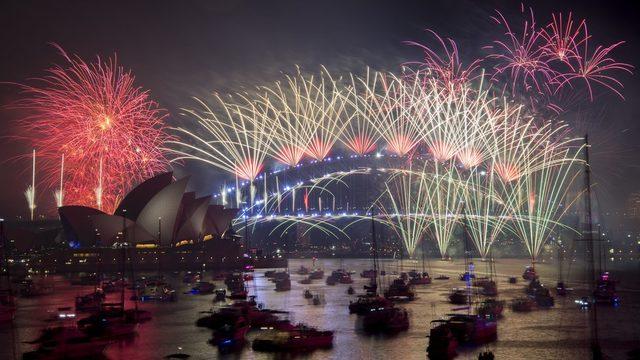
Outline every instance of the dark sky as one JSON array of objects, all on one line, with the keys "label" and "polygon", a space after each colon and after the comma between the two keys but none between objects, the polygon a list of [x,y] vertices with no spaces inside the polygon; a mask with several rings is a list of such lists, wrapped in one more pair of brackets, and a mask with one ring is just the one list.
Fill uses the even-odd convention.
[{"label": "dark sky", "polygon": [[[150,90],[154,99],[170,112],[169,123],[180,122],[179,108],[192,105],[190,96],[202,96],[212,92],[232,92],[280,79],[280,72],[294,72],[296,63],[308,71],[317,71],[322,63],[333,73],[347,71],[362,72],[367,65],[377,69],[396,71],[402,62],[420,57],[418,52],[401,44],[405,40],[430,41],[423,29],[430,28],[457,41],[465,57],[484,55],[481,48],[501,32],[488,19],[496,8],[507,14],[518,14],[520,6],[516,1],[360,1],[345,0],[249,1],[35,1],[18,0],[0,2],[0,82],[24,82],[30,77],[43,76],[43,69],[63,60],[49,43],[54,42],[89,61],[96,55],[110,56],[116,53],[121,64],[135,72],[138,84]],[[596,159],[594,171],[602,184],[601,191],[612,207],[621,207],[629,192],[639,190],[640,160],[636,154],[640,147],[637,99],[640,94],[640,77],[624,76],[626,103],[612,97],[601,100],[604,109],[593,122],[595,128],[601,128],[605,150],[600,160]],[[607,44],[621,39],[628,42],[615,54],[616,59],[640,66],[639,10],[634,1],[609,1],[555,1],[526,3],[533,6],[539,21],[545,21],[552,11],[573,11],[576,16],[587,18],[590,31],[596,40]],[[8,161],[15,157],[29,152],[30,146],[3,138],[0,142],[0,216],[9,217],[26,213],[23,190],[29,182],[29,160]],[[215,174],[200,166],[189,166],[187,171],[194,174],[192,186],[201,192],[209,191]],[[3,107],[0,111],[0,135],[11,135],[17,114]],[[16,86],[0,84],[0,104],[4,106],[19,97]],[[53,203],[52,194],[40,192],[38,204]]]}]

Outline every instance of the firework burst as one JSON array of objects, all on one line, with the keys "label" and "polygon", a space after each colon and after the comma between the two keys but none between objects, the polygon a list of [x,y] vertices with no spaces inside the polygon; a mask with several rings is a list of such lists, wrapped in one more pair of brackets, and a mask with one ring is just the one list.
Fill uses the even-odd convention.
[{"label": "firework burst", "polygon": [[97,185],[96,174],[103,158],[103,181],[102,204],[105,211],[112,212],[121,198],[135,184],[167,168],[168,162],[160,146],[169,138],[165,133],[164,119],[167,114],[151,100],[148,92],[135,85],[134,76],[117,64],[116,58],[104,61],[98,57],[93,63],[87,63],[80,58],[70,56],[57,47],[66,62],[65,66],[55,66],[47,70],[47,75],[34,80],[32,85],[20,85],[24,98],[15,104],[16,108],[27,110],[29,115],[20,122],[22,130],[38,148],[41,169],[45,175],[44,182],[47,187],[55,188],[58,183],[58,160],[65,155],[64,189],[64,203],[69,204],[90,206],[96,203],[94,190]]}]

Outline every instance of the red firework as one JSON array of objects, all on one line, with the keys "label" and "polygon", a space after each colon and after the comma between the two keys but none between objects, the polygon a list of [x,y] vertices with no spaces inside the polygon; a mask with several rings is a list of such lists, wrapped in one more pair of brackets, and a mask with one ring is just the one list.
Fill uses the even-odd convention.
[{"label": "red firework", "polygon": [[[39,171],[44,171],[46,187],[54,188],[60,180],[58,166],[63,153],[65,158],[64,182],[64,205],[96,206],[101,202],[101,210],[112,213],[121,199],[133,185],[167,168],[169,164],[161,147],[169,137],[165,132],[164,119],[167,113],[150,99],[149,93],[134,84],[134,76],[117,64],[116,58],[104,61],[98,56],[95,62],[87,63],[77,56],[68,56],[61,47],[56,46],[67,63],[63,66],[54,66],[48,69],[45,76],[34,80],[32,85],[20,85],[24,98],[13,105],[17,108],[26,110],[29,114],[19,122],[23,137],[31,140],[41,160]],[[101,199],[96,198],[101,193]]]}]

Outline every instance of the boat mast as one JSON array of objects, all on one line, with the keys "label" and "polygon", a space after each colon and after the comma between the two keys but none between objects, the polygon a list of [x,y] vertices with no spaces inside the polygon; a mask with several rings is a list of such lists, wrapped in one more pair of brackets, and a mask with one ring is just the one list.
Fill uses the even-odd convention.
[{"label": "boat mast", "polygon": [[377,285],[378,270],[377,261],[378,263],[377,256],[378,256],[377,251],[377,245],[375,229],[375,224],[373,208],[372,207],[371,214],[371,234],[372,238],[373,256],[373,272],[374,270],[373,284],[375,291],[376,296],[378,294]]},{"label": "boat mast", "polygon": [[[594,255],[594,245],[592,217],[591,190],[591,171],[589,153],[590,144],[589,146],[588,134],[584,135],[584,156],[585,166],[584,171],[585,193],[585,226],[583,233],[583,241],[586,241],[585,254],[587,258],[587,274],[590,294],[594,293],[595,272]],[[591,346],[592,356],[593,360],[602,359],[602,354],[599,342],[597,310],[597,305],[593,305],[591,313]]]},{"label": "boat mast", "polygon": [[468,234],[467,223],[466,208],[466,204],[463,202],[462,207],[463,222],[462,220],[463,232],[464,258],[465,262],[465,272],[467,273],[466,280],[466,285],[468,301],[468,314],[470,314],[471,310],[472,297],[471,292],[471,282],[472,270],[470,262],[469,263],[470,252],[468,248],[468,240],[467,238]]}]

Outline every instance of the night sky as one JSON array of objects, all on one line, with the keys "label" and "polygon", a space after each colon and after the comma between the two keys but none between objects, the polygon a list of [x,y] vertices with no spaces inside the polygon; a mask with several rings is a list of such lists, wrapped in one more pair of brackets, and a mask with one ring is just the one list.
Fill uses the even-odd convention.
[{"label": "night sky", "polygon": [[[88,61],[99,55],[107,57],[117,53],[119,63],[136,75],[138,85],[150,90],[153,98],[169,111],[169,124],[178,124],[183,120],[178,109],[193,106],[192,96],[205,96],[211,92],[230,93],[281,79],[281,72],[293,73],[297,63],[307,72],[318,72],[322,63],[334,74],[350,71],[362,74],[367,65],[375,69],[397,71],[403,62],[420,58],[420,51],[401,44],[405,39],[429,43],[432,39],[423,31],[428,28],[457,41],[464,58],[483,56],[482,46],[487,45],[502,32],[488,18],[498,8],[516,23],[521,4],[515,1],[386,1],[224,1],[32,1],[18,0],[0,2],[0,82],[24,82],[43,75],[45,68],[64,61],[49,43],[57,43],[70,53],[79,55]],[[611,96],[599,100],[600,111],[589,121],[595,144],[602,143],[602,150],[594,149],[594,173],[604,205],[613,210],[621,209],[629,193],[639,190],[640,159],[637,155],[640,144],[640,125],[637,101],[640,97],[640,76],[621,75],[626,102]],[[526,5],[533,5],[539,22],[546,22],[552,11],[573,11],[575,16],[586,18],[595,41],[607,44],[620,40],[628,42],[612,54],[617,60],[640,66],[640,11],[635,1],[537,1]],[[27,212],[22,191],[30,181],[30,159],[14,159],[29,152],[32,145],[11,140],[19,113],[5,107],[20,96],[16,85],[0,84],[0,135],[4,136],[0,141],[0,217],[10,218]],[[199,165],[190,164],[185,171],[193,174],[191,186],[202,194],[214,191],[216,172]],[[39,191],[38,206],[54,208],[52,193]]]}]

